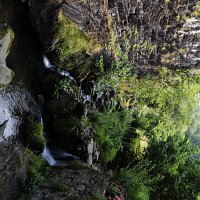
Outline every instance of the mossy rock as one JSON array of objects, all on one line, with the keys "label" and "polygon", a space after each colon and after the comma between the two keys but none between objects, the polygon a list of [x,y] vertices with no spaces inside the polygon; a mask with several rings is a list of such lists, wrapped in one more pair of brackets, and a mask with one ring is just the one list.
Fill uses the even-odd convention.
[{"label": "mossy rock", "polygon": [[42,152],[42,151],[44,148],[44,144],[45,140],[44,142],[43,131],[43,125],[41,123],[35,122],[31,122],[26,125],[26,138],[28,145],[28,147],[31,147],[29,148],[38,152]]},{"label": "mossy rock", "polygon": [[14,33],[10,27],[9,27],[5,24],[0,23],[0,58],[3,60],[5,60],[8,54],[14,38]]},{"label": "mossy rock", "polygon": [[57,39],[58,37],[60,42],[56,45],[56,50],[58,55],[61,62],[71,55],[75,54],[84,50],[89,54],[95,53],[100,51],[101,47],[95,40],[90,38],[84,33],[80,30],[76,24],[69,19],[64,16],[62,11],[61,9],[58,15],[57,30]]},{"label": "mossy rock", "polygon": [[6,61],[5,61],[8,54],[14,38],[14,33],[10,27],[8,27],[5,23],[1,23],[0,21],[0,88],[7,87],[5,86],[9,85],[12,80],[14,76],[14,71],[10,69],[6,66]]}]

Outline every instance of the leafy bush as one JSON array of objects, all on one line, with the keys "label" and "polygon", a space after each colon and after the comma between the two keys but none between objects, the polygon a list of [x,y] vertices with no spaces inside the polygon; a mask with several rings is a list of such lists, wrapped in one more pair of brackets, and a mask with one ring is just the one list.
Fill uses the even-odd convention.
[{"label": "leafy bush", "polygon": [[85,118],[84,122],[86,126],[86,123],[91,125],[95,133],[94,133],[97,140],[102,146],[103,153],[102,157],[105,162],[107,162],[113,160],[116,155],[117,151],[122,148],[122,139],[126,132],[129,130],[131,121],[132,121],[132,116],[131,111],[126,110],[120,111],[115,110],[117,109],[111,108],[103,112],[97,111],[97,110],[90,115],[87,120]]},{"label": "leafy bush", "polygon": [[146,158],[151,162],[151,166],[148,170],[150,175],[154,177],[158,180],[153,186],[153,190],[151,193],[151,199],[177,200],[181,199],[185,200],[196,199],[196,198],[200,191],[199,185],[200,177],[200,160],[193,157],[200,152],[198,148],[192,145],[188,139],[183,139],[176,137],[168,137],[167,141],[161,141],[159,142],[155,141],[151,141],[150,146],[146,154]]},{"label": "leafy bush", "polygon": [[128,196],[128,200],[149,200],[149,196],[150,194],[152,181],[148,173],[147,168],[150,164],[148,160],[143,160],[141,161],[132,167],[128,167],[123,169],[121,169],[120,173],[116,175],[117,180],[121,183],[126,190]]},{"label": "leafy bush", "polygon": [[133,121],[139,129],[144,131],[146,136],[151,137],[156,137],[164,140],[169,136],[179,134],[183,136],[191,124],[194,113],[198,102],[198,98],[196,98],[196,94],[200,91],[199,76],[199,72],[197,69],[196,74],[190,74],[190,72],[185,71],[185,72],[177,70],[172,71],[168,69],[164,68],[160,70],[160,75],[140,78],[136,77],[138,76],[131,75],[129,67],[125,68],[117,66],[114,70],[112,68],[103,74],[102,77],[99,77],[93,90],[99,94],[103,91],[115,91],[114,101],[119,101],[122,107],[131,109],[132,107],[135,120]]}]

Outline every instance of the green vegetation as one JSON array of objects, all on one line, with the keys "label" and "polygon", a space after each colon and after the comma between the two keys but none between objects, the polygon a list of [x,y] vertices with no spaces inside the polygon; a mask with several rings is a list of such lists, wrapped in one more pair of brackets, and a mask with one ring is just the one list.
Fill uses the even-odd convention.
[{"label": "green vegetation", "polygon": [[97,44],[93,39],[89,39],[77,26],[77,25],[68,19],[60,12],[59,14],[59,18],[57,26],[58,32],[57,30],[58,37],[60,41],[58,45],[56,47],[58,55],[61,61],[64,61],[65,59],[66,58],[73,54],[83,51],[87,51],[89,54],[93,52],[96,52],[100,50],[100,45]]},{"label": "green vegetation", "polygon": [[82,123],[83,126],[90,126],[94,129],[94,134],[97,140],[102,146],[103,153],[102,157],[105,162],[111,161],[116,156],[118,149],[119,151],[122,147],[122,139],[123,137],[129,129],[130,127],[130,123],[132,119],[131,111],[118,111],[112,108],[110,108],[104,111],[105,112],[94,111],[91,116],[88,116],[88,118],[83,120]]},{"label": "green vegetation", "polygon": [[30,197],[34,192],[40,182],[44,180],[45,176],[44,169],[44,160],[41,158],[35,155],[33,152],[29,151],[28,152],[29,156],[29,160],[27,168],[27,175],[23,183],[22,189],[21,191],[22,193],[20,197],[18,198],[21,200],[26,200],[30,199]]},{"label": "green vegetation", "polygon": [[131,163],[127,168],[123,169],[116,175],[119,182],[125,187],[128,194],[128,199],[133,200],[159,199],[168,200],[177,200],[181,199],[185,200],[196,199],[200,191],[199,185],[200,177],[200,159],[194,159],[194,155],[196,155],[199,153],[199,149],[193,146],[188,139],[181,139],[177,137],[168,137],[167,141],[151,141],[151,142],[145,154],[143,159],[136,164]]},{"label": "green vegetation", "polygon": [[50,180],[51,183],[55,192],[66,192],[68,189],[68,187],[64,180],[60,179],[62,178],[56,177],[54,179]]},{"label": "green vegetation", "polygon": [[[113,62],[110,68],[105,68],[103,58],[101,58],[97,65],[101,73],[96,82],[93,92],[97,94],[99,98],[104,99],[101,109],[94,111],[86,120],[84,124],[93,128],[96,138],[102,145],[106,144],[103,149],[111,156],[107,156],[103,151],[103,156],[107,162],[115,159],[119,169],[121,164],[117,159],[120,154],[130,154],[133,160],[121,160],[127,165],[116,175],[120,184],[125,187],[128,194],[128,199],[133,200],[161,199],[172,200],[180,199],[189,200],[196,199],[200,191],[198,184],[200,177],[200,162],[196,157],[199,153],[199,149],[192,145],[190,140],[186,139],[186,134],[191,126],[194,125],[195,112],[199,101],[198,94],[200,90],[199,77],[199,69],[193,73],[189,70],[171,70],[166,68],[162,68],[154,75],[150,74],[142,77],[138,77],[131,72],[132,66],[124,59]],[[140,147],[141,139],[145,139],[147,144],[141,151],[137,151]],[[130,113],[129,117],[117,117],[121,113]],[[120,105],[120,109],[116,109],[116,101]],[[109,99],[109,106],[105,103],[106,99]],[[119,126],[128,127],[124,129]],[[115,95],[111,96],[112,92]]]},{"label": "green vegetation", "polygon": [[150,176],[147,169],[148,165],[150,165],[149,161],[145,160],[143,160],[141,161],[132,167],[128,167],[124,169],[121,169],[120,174],[119,172],[116,176],[116,178],[123,187],[125,188],[128,195],[128,199],[133,200],[149,200],[150,192],[152,190],[151,185],[153,185],[153,181]]},{"label": "green vegetation", "polygon": [[200,90],[199,80],[199,73],[197,70],[195,76],[186,71],[182,72],[178,70],[174,71],[164,68],[162,68],[157,76],[154,76],[139,78],[127,72],[126,69],[117,67],[115,70],[112,70],[98,79],[94,89],[96,93],[100,94],[104,91],[115,91],[115,101],[119,101],[121,105],[124,109],[133,108],[134,123],[137,124],[138,129],[143,132],[146,136],[165,139],[169,136],[178,134],[184,137],[184,135],[191,123],[198,100],[195,96]]},{"label": "green vegetation", "polygon": [[[116,44],[117,38],[113,37],[107,49],[113,57],[113,61],[109,67],[104,65],[106,58],[102,57],[98,60],[96,65],[100,73],[95,82],[92,94],[97,97],[96,107],[92,111],[86,113],[80,123],[73,118],[69,120],[63,119],[57,119],[53,122],[56,129],[56,133],[61,134],[64,132],[72,133],[76,128],[89,128],[100,146],[101,152],[100,157],[102,162],[118,169],[115,176],[122,188],[126,189],[128,200],[160,200],[194,200],[199,198],[200,190],[199,186],[200,178],[200,161],[198,158],[200,152],[198,147],[194,146],[188,136],[195,140],[196,144],[200,145],[200,136],[197,134],[199,123],[195,121],[195,111],[199,103],[200,81],[200,70],[174,70],[163,67],[154,71],[154,75],[148,74],[139,77],[134,72],[134,68],[133,64],[129,59],[129,55],[131,48],[153,55],[155,51],[156,45],[145,40],[137,42],[132,46],[128,37],[124,35],[123,42],[124,48]],[[71,55],[85,51],[91,52],[96,51],[98,46],[78,29],[74,23],[63,17],[62,13],[60,13],[58,27],[58,36],[61,42],[56,46],[61,62]],[[76,96],[79,100],[81,97],[80,92],[76,84],[68,79],[64,79],[57,85],[55,96],[59,96],[60,92],[64,91]],[[34,140],[34,143],[40,143],[42,128],[37,123],[33,123],[31,128],[29,141]],[[56,191],[66,191],[67,187],[63,181],[56,179],[52,182]],[[39,167],[30,168],[33,185],[36,185],[40,180],[40,176],[33,170]],[[134,29],[130,35],[135,41],[139,41],[138,30]],[[167,54],[163,56],[163,62],[168,63],[172,54]],[[104,197],[98,197],[92,199],[107,199]],[[179,49],[180,53],[184,53],[184,49]],[[112,190],[113,193],[117,194],[117,190]]]},{"label": "green vegetation", "polygon": [[26,140],[27,138],[28,146],[32,149],[38,151],[42,151],[43,149],[44,143],[43,130],[43,126],[42,124],[38,122],[32,121],[33,122],[29,122],[26,126]]},{"label": "green vegetation", "polygon": [[150,147],[149,147],[145,156],[151,163],[152,169],[149,169],[149,174],[153,177],[157,178],[157,182],[153,186],[153,190],[151,194],[151,200],[154,196],[155,199],[165,199],[169,200],[173,199],[184,199],[191,200],[196,198],[200,190],[199,186],[200,176],[200,160],[193,157],[200,153],[199,149],[193,146],[188,139],[181,139],[177,137],[170,137],[165,141],[157,142],[152,140]]},{"label": "green vegetation", "polygon": [[72,80],[65,78],[66,79],[62,79],[59,83],[56,84],[56,88],[53,94],[55,96],[58,98],[60,94],[60,92],[64,91],[68,93],[69,94],[73,95],[76,99],[80,99],[81,98],[80,91],[78,87]]}]

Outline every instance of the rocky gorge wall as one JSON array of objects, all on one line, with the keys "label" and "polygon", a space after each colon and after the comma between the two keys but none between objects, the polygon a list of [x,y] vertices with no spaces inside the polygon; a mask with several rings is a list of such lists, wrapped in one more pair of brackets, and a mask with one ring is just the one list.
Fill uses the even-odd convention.
[{"label": "rocky gorge wall", "polygon": [[[128,60],[132,65],[132,71],[138,73],[152,72],[162,67],[189,69],[198,68],[200,60],[200,8],[199,1],[183,0],[174,0],[176,1],[162,0],[139,0],[135,1],[127,0],[88,0],[84,1],[58,0],[28,0],[23,2],[30,19],[33,29],[39,38],[43,49],[43,54],[48,56],[54,67],[53,70],[49,69],[45,69],[41,72],[40,77],[41,84],[39,90],[42,103],[36,110],[35,114],[43,115],[50,137],[48,143],[58,148],[62,148],[67,151],[74,153],[91,166],[98,168],[100,160],[98,160],[102,150],[94,139],[93,131],[88,127],[82,127],[80,123],[83,117],[96,108],[96,104],[85,103],[82,92],[90,93],[91,81],[97,77],[99,72],[95,64],[100,55],[105,55],[108,65],[114,60],[121,59],[117,56],[124,54],[128,55]],[[84,170],[84,166],[82,170],[77,170],[63,169],[59,170],[55,169],[50,173],[48,179],[42,182],[36,192],[32,199],[77,199],[91,197],[95,197],[96,194],[103,196],[109,184],[109,177],[92,169]],[[23,159],[19,161],[11,174],[9,172],[10,166],[14,165],[11,161],[16,153],[13,149],[9,157],[9,150],[1,151],[0,159],[5,156],[7,162],[3,162],[0,166],[8,176],[5,176],[6,187],[2,187],[1,193],[4,199],[12,199],[14,195],[10,197],[5,197],[12,185],[12,176],[16,177],[21,170],[26,174],[26,162],[22,164]],[[67,191],[55,192],[55,183],[50,182],[55,178],[62,179],[67,185]],[[42,68],[45,63],[41,64],[43,55],[36,58],[29,56],[30,60],[41,60],[36,64],[31,64],[32,67],[38,66]],[[75,81],[68,79],[61,73],[60,68],[66,70],[74,77]],[[34,100],[26,103],[25,111],[39,103]],[[16,157],[26,158],[21,149]],[[63,85],[59,83],[64,83],[68,86],[67,90],[63,90]],[[28,147],[35,149],[35,147],[28,144]],[[26,44],[26,50],[28,50],[30,45]],[[30,96],[25,94],[24,97]]]},{"label": "rocky gorge wall", "polygon": [[[184,68],[199,67],[199,26],[200,8],[199,1],[182,0],[170,1],[159,0],[157,1],[147,1],[143,0],[137,1],[114,0],[94,1],[70,1],[66,0],[60,1],[43,1],[42,5],[40,1],[29,0],[32,22],[38,32],[44,47],[49,52],[56,50],[56,44],[59,44],[60,40],[52,30],[57,31],[47,24],[55,24],[58,19],[58,13],[62,10],[63,15],[77,25],[78,28],[90,38],[95,38],[101,44],[103,48],[109,44],[112,54],[115,58],[115,51],[119,44],[123,52],[128,51],[129,59],[138,69],[143,70],[150,68],[154,69],[159,66],[163,66],[179,68]],[[47,28],[45,35],[45,27]],[[71,60],[68,57],[68,62]],[[54,11],[52,12],[53,7]]]},{"label": "rocky gorge wall", "polygon": [[[46,119],[53,136],[58,135],[63,139],[55,138],[56,143],[70,151],[74,152],[86,161],[90,156],[88,149],[93,137],[93,132],[89,129],[85,130],[79,122],[83,119],[83,116],[92,111],[97,107],[96,102],[88,105],[83,100],[80,94],[79,85],[84,93],[89,95],[93,89],[91,85],[93,80],[98,77],[99,70],[96,64],[100,56],[104,55],[104,68],[108,68],[114,59],[117,62],[125,59],[133,73],[142,74],[158,72],[161,67],[166,67],[176,69],[191,69],[199,67],[199,50],[200,40],[199,30],[200,6],[198,1],[187,1],[183,0],[169,1],[160,0],[156,1],[147,1],[143,0],[137,1],[114,0],[94,1],[73,1],[65,0],[61,1],[47,0],[43,1],[37,0],[28,0],[29,14],[31,22],[40,39],[43,49],[56,69],[61,70],[67,70],[77,82],[63,80],[65,77],[60,77],[51,72],[46,75],[43,81],[44,85],[43,90],[48,92],[44,95],[45,105]],[[94,161],[99,153],[98,145],[94,143],[92,152]],[[67,83],[67,90],[63,89]],[[91,49],[90,45],[96,48]],[[70,143],[74,144],[70,148]],[[81,148],[81,153],[77,150]],[[54,94],[57,90],[57,96]],[[60,84],[60,79],[63,84]]]}]

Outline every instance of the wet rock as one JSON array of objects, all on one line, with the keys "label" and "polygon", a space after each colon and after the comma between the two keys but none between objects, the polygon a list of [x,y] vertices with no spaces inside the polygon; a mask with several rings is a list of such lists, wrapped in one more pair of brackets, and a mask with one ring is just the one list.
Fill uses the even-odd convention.
[{"label": "wet rock", "polygon": [[20,147],[12,144],[5,143],[0,145],[0,172],[1,170],[0,177],[0,199],[5,200],[11,200],[16,199],[16,197],[20,191],[21,189],[22,183],[26,175],[26,171],[27,157],[24,150]]},{"label": "wet rock", "polygon": [[77,190],[83,192],[85,189],[85,185],[78,185],[76,189]]},{"label": "wet rock", "polygon": [[99,161],[100,149],[98,144],[94,139],[94,135],[92,129],[89,127],[85,127],[87,128],[82,129],[79,137],[82,139],[83,143],[87,148],[87,151],[85,152],[87,159],[87,164],[94,167],[94,168],[98,167],[95,165],[97,165]]},{"label": "wet rock", "polygon": [[0,88],[6,87],[6,86],[10,84],[14,76],[14,72],[10,69],[6,67],[5,63],[0,63]]},{"label": "wet rock", "polygon": [[5,61],[10,49],[12,42],[14,38],[14,33],[11,28],[8,27],[5,23],[1,22],[0,23],[0,88],[4,87],[8,85],[9,85],[13,78],[14,74],[14,72],[6,66],[6,61]]},{"label": "wet rock", "polygon": [[4,121],[0,126],[0,143],[5,140],[4,137],[4,131],[6,127],[8,120]]},{"label": "wet rock", "polygon": [[[106,2],[102,1],[91,1],[81,2],[77,0],[73,2],[69,0],[57,1],[46,0],[42,5],[36,0],[32,0],[31,12],[34,24],[37,27],[42,26],[38,29],[41,38],[49,35],[49,28],[43,29],[51,21],[47,18],[50,14],[50,8],[54,7],[55,13],[51,12],[51,19],[55,22],[58,17],[59,12],[62,11],[63,15],[74,23],[83,33],[94,38],[98,38],[103,44],[107,44],[107,41],[116,37],[116,41],[119,41],[122,52],[128,51],[129,60],[134,64],[134,70],[139,73],[157,69],[161,66],[177,68],[185,68],[198,67],[200,62],[199,57],[199,20],[200,16],[199,11],[199,0],[189,1],[182,0],[168,1],[164,1],[144,0],[131,2],[114,0]],[[79,59],[68,58],[62,62],[63,66],[69,69],[73,68],[75,76],[80,80],[86,76],[82,63],[87,60],[82,59],[84,54]],[[47,48],[51,54],[60,40],[57,36],[52,38],[47,46],[45,39],[41,40]],[[116,44],[112,43],[109,47],[112,53],[108,55],[116,58]],[[37,14],[33,15],[34,7],[38,7]],[[126,43],[131,47],[127,50]],[[36,21],[39,15],[40,19]],[[81,78],[78,75],[83,74]],[[70,65],[75,62],[74,66]],[[56,35],[56,29],[54,33]]]}]

